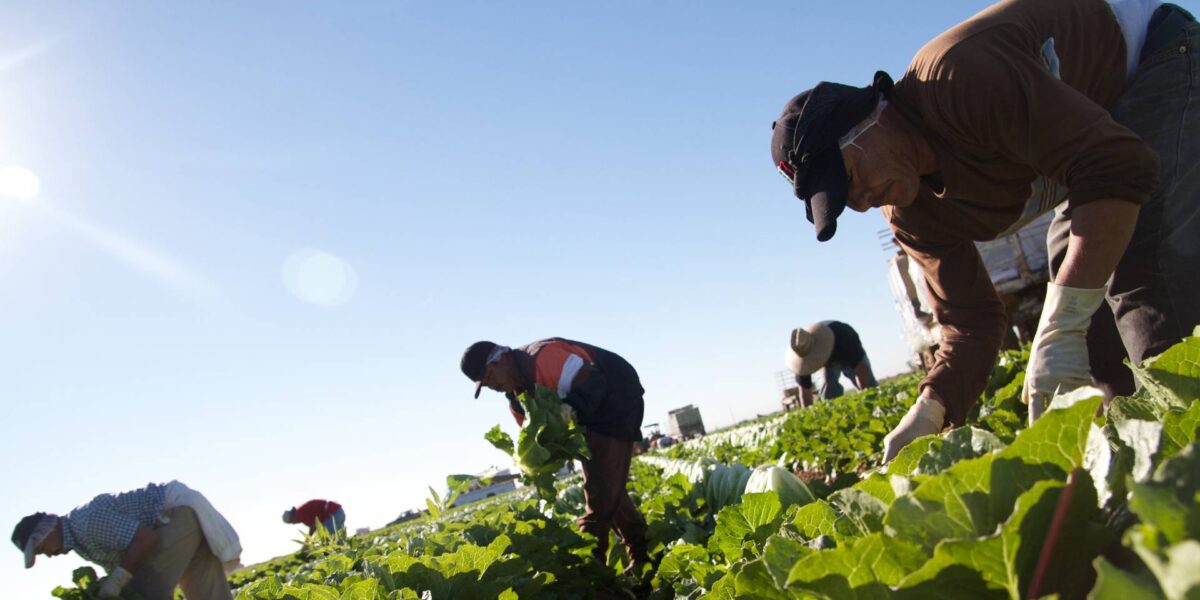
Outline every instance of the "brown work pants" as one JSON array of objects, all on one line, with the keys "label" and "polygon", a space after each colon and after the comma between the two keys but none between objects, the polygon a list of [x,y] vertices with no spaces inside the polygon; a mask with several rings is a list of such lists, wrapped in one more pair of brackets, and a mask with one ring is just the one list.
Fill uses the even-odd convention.
[{"label": "brown work pants", "polygon": [[646,560],[646,522],[632,502],[626,490],[626,486],[634,448],[634,442],[588,431],[586,436],[591,458],[582,460],[583,482],[586,504],[585,514],[576,521],[580,529],[596,537],[598,543],[594,553],[601,562],[606,561],[610,530],[615,530],[626,546],[630,559]]},{"label": "brown work pants", "polygon": [[191,508],[179,507],[166,512],[169,522],[155,528],[158,540],[149,558],[136,570],[130,586],[146,600],[173,600],[176,586],[181,587],[187,600],[232,600],[232,593],[220,562],[211,551],[205,539],[195,514]]}]

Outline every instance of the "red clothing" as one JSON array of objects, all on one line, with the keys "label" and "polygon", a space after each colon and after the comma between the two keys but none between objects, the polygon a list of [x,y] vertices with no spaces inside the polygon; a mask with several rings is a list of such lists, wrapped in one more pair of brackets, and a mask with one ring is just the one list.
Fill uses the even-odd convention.
[{"label": "red clothing", "polygon": [[317,522],[323,522],[335,513],[341,508],[341,504],[331,501],[315,499],[307,502],[299,507],[295,508],[293,515],[293,522],[299,524],[303,524],[314,530]]}]

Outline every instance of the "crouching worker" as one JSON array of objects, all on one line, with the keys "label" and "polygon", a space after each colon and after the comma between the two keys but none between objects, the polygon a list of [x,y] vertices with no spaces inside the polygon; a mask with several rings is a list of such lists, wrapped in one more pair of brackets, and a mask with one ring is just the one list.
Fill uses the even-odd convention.
[{"label": "crouching worker", "polygon": [[232,600],[232,593],[224,574],[239,565],[241,546],[236,533],[223,516],[199,493],[176,481],[165,484],[149,484],[144,488],[118,494],[102,494],[63,516],[38,512],[23,518],[14,529],[11,541],[24,552],[25,568],[33,567],[36,555],[54,556],[73,551],[83,558],[103,567],[107,572],[99,592],[100,598],[118,598],[126,587],[132,588],[145,600],[173,600],[176,586],[180,586],[187,600]]},{"label": "crouching worker", "polygon": [[844,375],[852,381],[857,389],[861,390],[878,385],[870,364],[857,332],[847,324],[836,321],[823,321],[811,325],[807,328],[793,330],[789,347],[785,355],[787,367],[796,375],[796,382],[799,387],[802,407],[808,407],[813,404],[814,388],[812,374],[823,369],[824,380],[820,392],[821,399],[827,400],[841,396],[845,392],[839,380]]},{"label": "crouching worker", "polygon": [[1200,96],[1200,25],[1184,8],[1155,0],[1008,0],[991,6],[924,45],[897,83],[881,71],[865,89],[824,82],[790,100],[772,133],[772,162],[802,201],[821,241],[833,237],[841,211],[880,208],[904,251],[921,266],[941,337],[935,363],[919,386],[919,399],[883,442],[886,461],[917,438],[964,424],[984,389],[1007,332],[1007,313],[974,242],[1000,238],[1050,210],[1056,210],[1047,240],[1051,273],[1021,393],[1033,422],[1057,393],[1096,382],[1113,393],[1128,393],[1134,385],[1122,363],[1141,364],[1189,335],[1200,317],[1200,185],[1200,127],[1194,100]]},{"label": "crouching worker", "polygon": [[484,386],[507,395],[510,410],[519,426],[524,423],[524,410],[516,397],[523,392],[533,393],[536,385],[554,390],[573,414],[573,418],[586,428],[586,439],[591,459],[581,459],[586,512],[577,522],[581,530],[596,537],[598,544],[593,553],[603,563],[606,557],[610,530],[615,530],[627,547],[630,564],[627,572],[640,575],[648,561],[646,535],[647,524],[630,499],[626,487],[635,444],[640,442],[644,407],[643,390],[637,373],[629,363],[616,354],[590,345],[558,338],[551,338],[513,349],[484,341],[473,344],[465,351],[461,361],[462,372],[476,384],[476,399]]},{"label": "crouching worker", "polygon": [[293,507],[285,511],[282,518],[284,523],[291,524],[302,524],[308,527],[310,536],[315,534],[319,523],[324,530],[332,535],[344,533],[345,511],[339,503],[325,500],[314,499],[307,502],[298,507]]}]

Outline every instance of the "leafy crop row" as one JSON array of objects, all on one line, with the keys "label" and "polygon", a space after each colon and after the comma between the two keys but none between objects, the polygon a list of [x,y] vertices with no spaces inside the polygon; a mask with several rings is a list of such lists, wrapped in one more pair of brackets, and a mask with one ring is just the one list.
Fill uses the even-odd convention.
[{"label": "leafy crop row", "polygon": [[[590,559],[594,541],[570,524],[584,507],[578,483],[560,481],[552,502],[523,491],[463,509],[435,511],[422,520],[362,536],[329,541],[243,580],[238,600],[465,598],[867,598],[1023,598],[1056,595],[1061,598],[1200,598],[1200,339],[1193,337],[1135,370],[1143,389],[1134,397],[1118,398],[1097,418],[1102,399],[1089,389],[1063,397],[1033,427],[1024,427],[1024,408],[1019,402],[1024,357],[1014,352],[1001,358],[971,426],[917,440],[887,466],[880,466],[881,439],[915,399],[917,376],[905,376],[864,392],[678,446],[634,461],[629,489],[649,525],[650,553],[658,561],[648,588],[620,575],[625,558],[615,543],[605,565]],[[807,484],[798,487],[769,466],[797,473]]]}]

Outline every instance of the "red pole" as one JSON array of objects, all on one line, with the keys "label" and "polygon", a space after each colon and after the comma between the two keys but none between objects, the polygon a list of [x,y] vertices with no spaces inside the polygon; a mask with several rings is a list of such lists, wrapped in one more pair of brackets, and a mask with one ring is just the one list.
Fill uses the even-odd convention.
[{"label": "red pole", "polygon": [[1067,514],[1076,485],[1079,480],[1077,473],[1081,470],[1077,468],[1068,475],[1067,483],[1063,490],[1057,503],[1051,525],[1043,546],[1029,590],[1028,598],[1035,600],[1041,596],[1040,592],[1043,586],[1058,540],[1059,535],[1067,519]]}]

